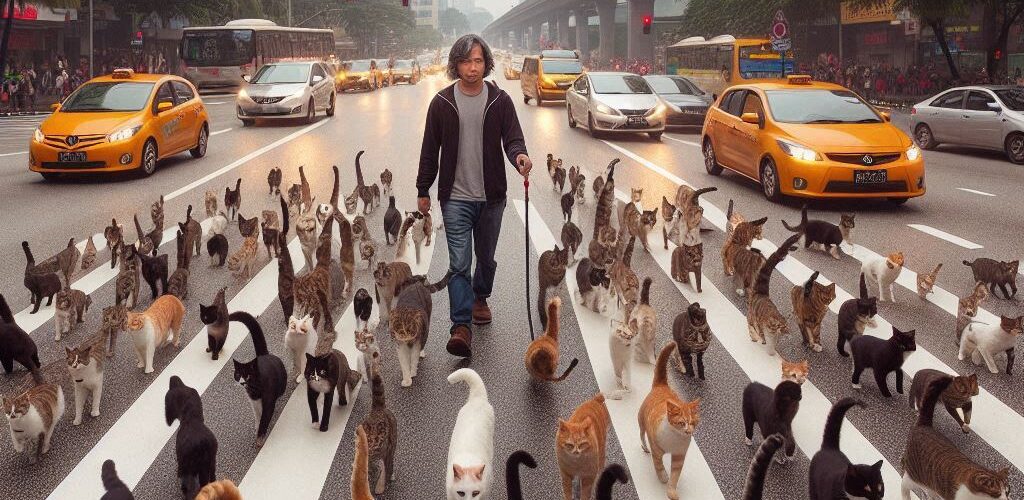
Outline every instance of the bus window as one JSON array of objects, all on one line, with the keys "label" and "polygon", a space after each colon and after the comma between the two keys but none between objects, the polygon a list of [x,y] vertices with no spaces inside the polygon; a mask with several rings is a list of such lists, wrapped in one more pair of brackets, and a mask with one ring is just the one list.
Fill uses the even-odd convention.
[{"label": "bus window", "polygon": [[254,54],[253,35],[253,30],[219,30],[217,31],[196,31],[186,32],[183,37],[182,48],[182,58],[188,66],[237,66],[251,62]]},{"label": "bus window", "polygon": [[[739,64],[738,73],[740,78],[747,79],[760,79],[783,78],[783,65],[781,55],[770,48],[762,45],[750,45],[739,47]],[[794,70],[793,54],[790,50],[786,55],[786,69],[785,74],[792,74]]]}]

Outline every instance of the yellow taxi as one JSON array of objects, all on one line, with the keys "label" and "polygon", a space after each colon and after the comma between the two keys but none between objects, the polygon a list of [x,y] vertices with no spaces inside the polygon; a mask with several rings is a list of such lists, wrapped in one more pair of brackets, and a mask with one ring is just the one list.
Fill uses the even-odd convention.
[{"label": "yellow taxi", "polygon": [[521,88],[524,96],[524,103],[528,104],[531,98],[540,106],[546,100],[565,100],[566,91],[572,84],[584,71],[581,63],[575,51],[561,50],[544,50],[540,56],[531,56],[524,58],[520,73]]},{"label": "yellow taxi", "polygon": [[343,91],[356,89],[375,90],[382,87],[384,78],[381,70],[377,65],[375,61],[367,60],[357,60],[344,63],[343,70],[338,72],[336,79],[336,90]]},{"label": "yellow taxi", "polygon": [[195,88],[185,79],[172,75],[136,74],[130,69],[117,69],[111,75],[94,78],[77,88],[62,104],[54,104],[54,113],[35,130],[29,149],[29,168],[49,180],[65,173],[100,173],[134,170],[148,176],[155,171],[158,160],[188,150],[195,159],[206,155],[209,136],[208,114]]},{"label": "yellow taxi", "polygon": [[784,81],[730,86],[709,110],[702,131],[702,146],[706,170],[712,175],[718,175],[726,168],[760,183],[763,193],[769,200],[778,201],[784,196],[811,198],[886,198],[897,205],[925,193],[924,163],[921,151],[908,136],[891,123],[889,114],[875,109],[853,92],[839,85],[811,81],[807,75],[791,75]]}]

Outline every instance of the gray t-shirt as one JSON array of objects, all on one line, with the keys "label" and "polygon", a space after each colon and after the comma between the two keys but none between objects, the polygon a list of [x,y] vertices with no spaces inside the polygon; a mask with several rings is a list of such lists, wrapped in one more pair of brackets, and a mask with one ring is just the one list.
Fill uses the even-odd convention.
[{"label": "gray t-shirt", "polygon": [[486,87],[476,96],[466,95],[456,83],[454,93],[459,115],[459,144],[458,159],[450,199],[469,201],[486,201],[483,168],[483,130],[484,112],[487,100],[487,91]]}]

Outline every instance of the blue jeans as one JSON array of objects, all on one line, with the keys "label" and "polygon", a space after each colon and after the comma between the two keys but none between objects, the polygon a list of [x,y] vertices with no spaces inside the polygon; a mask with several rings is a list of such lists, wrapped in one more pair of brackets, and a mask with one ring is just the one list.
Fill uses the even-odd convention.
[{"label": "blue jeans", "polygon": [[[449,280],[448,287],[451,320],[454,325],[469,325],[471,321],[473,303],[475,299],[487,299],[491,294],[497,265],[494,256],[506,202],[505,198],[493,201],[474,201],[448,200],[441,205],[450,262],[449,270],[452,274]],[[471,278],[470,273],[474,250],[476,257],[476,268]]]}]

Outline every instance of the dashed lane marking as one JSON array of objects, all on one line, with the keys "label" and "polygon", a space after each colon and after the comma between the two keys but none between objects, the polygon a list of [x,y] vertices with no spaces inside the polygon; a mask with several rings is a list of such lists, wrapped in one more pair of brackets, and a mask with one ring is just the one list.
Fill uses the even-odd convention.
[{"label": "dashed lane marking", "polygon": [[695,142],[680,139],[666,134],[667,135],[663,135],[663,137],[673,141],[692,146],[696,147],[700,147],[700,144]]},{"label": "dashed lane marking", "polygon": [[224,129],[213,132],[210,133],[210,137],[214,136],[233,130],[233,126],[228,128]]},{"label": "dashed lane marking", "polygon": [[989,197],[996,197],[997,195],[990,193],[982,191],[966,188],[961,188],[955,188],[962,191]]},{"label": "dashed lane marking", "polygon": [[927,225],[919,224],[908,224],[907,226],[930,235],[970,250],[974,250],[983,248],[983,246]]},{"label": "dashed lane marking", "polygon": [[29,152],[27,151],[17,151],[19,152],[4,153],[0,154],[0,157],[12,156],[17,155],[27,154]]}]

